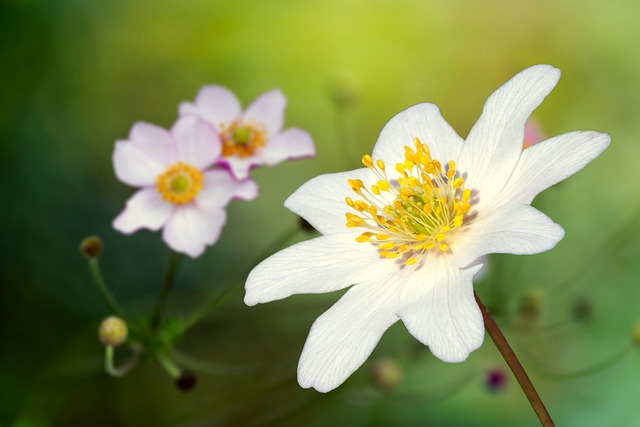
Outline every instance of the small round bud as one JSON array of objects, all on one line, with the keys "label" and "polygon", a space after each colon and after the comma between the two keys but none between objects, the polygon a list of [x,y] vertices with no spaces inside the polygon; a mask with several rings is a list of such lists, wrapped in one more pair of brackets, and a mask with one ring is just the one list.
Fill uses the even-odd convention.
[{"label": "small round bud", "polygon": [[99,337],[102,343],[106,345],[115,347],[120,345],[126,341],[128,334],[128,329],[126,323],[118,317],[114,316],[110,316],[102,321],[99,328]]},{"label": "small round bud", "polygon": [[518,309],[519,313],[525,318],[531,320],[535,320],[539,318],[541,314],[544,298],[545,296],[543,291],[537,290],[532,290],[523,296],[520,302]]},{"label": "small round bud", "polygon": [[197,378],[193,372],[187,369],[183,369],[180,374],[180,375],[175,381],[176,386],[179,390],[187,392],[193,389],[197,384]]},{"label": "small round bud", "polygon": [[586,321],[590,319],[593,315],[593,307],[589,300],[584,297],[578,297],[573,303],[572,312],[573,310],[573,316],[575,320],[582,321]]},{"label": "small round bud", "polygon": [[83,255],[87,258],[96,258],[100,256],[103,250],[103,243],[101,239],[97,235],[93,235],[87,237],[83,239],[80,245],[80,250]]},{"label": "small round bud", "polygon": [[299,224],[300,228],[306,232],[307,232],[311,233],[316,231],[314,227],[307,221],[304,218],[300,217],[299,218]]},{"label": "small round bud", "polygon": [[638,322],[635,326],[633,333],[633,343],[636,345],[640,346],[640,322]]},{"label": "small round bud", "polygon": [[394,359],[388,357],[384,357],[375,361],[372,367],[372,380],[377,389],[384,391],[390,391],[396,388],[403,378],[403,372],[401,368]]},{"label": "small round bud", "polygon": [[488,389],[493,392],[497,392],[501,391],[505,389],[507,384],[507,376],[504,370],[498,368],[494,368],[487,371],[485,378],[485,383]]}]

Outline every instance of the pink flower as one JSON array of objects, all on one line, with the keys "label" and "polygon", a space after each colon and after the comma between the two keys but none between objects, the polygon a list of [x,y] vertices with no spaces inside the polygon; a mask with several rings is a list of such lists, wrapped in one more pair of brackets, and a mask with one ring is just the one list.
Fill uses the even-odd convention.
[{"label": "pink flower", "polygon": [[140,229],[158,230],[163,228],[163,240],[175,251],[185,253],[195,258],[202,254],[206,246],[216,243],[226,219],[225,206],[234,198],[251,200],[258,195],[258,186],[251,180],[236,181],[224,170],[209,168],[220,160],[222,145],[217,131],[207,123],[194,116],[179,119],[170,131],[147,123],[136,123],[131,130],[128,140],[116,142],[113,158],[116,175],[121,182],[140,189],[127,201],[126,207],[113,222],[114,228],[126,234],[130,234]]},{"label": "pink flower", "polygon": [[181,116],[196,114],[217,128],[222,140],[222,156],[220,163],[227,165],[235,177],[239,179],[246,178],[253,167],[264,165],[273,166],[285,160],[314,157],[315,150],[311,136],[306,132],[297,128],[292,128],[282,131],[286,99],[281,90],[275,89],[265,93],[251,103],[247,109],[242,111],[240,102],[232,92],[222,86],[205,86],[199,92],[194,103],[184,102],[179,105],[179,112]]}]

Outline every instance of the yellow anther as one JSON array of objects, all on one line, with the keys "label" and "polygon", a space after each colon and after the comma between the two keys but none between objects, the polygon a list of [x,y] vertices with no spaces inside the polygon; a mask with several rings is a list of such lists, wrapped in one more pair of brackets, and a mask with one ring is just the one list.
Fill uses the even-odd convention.
[{"label": "yellow anther", "polygon": [[443,233],[439,233],[435,235],[437,242],[442,242],[445,238],[445,234]]},{"label": "yellow anther", "polygon": [[373,160],[371,156],[369,155],[364,155],[362,158],[362,163],[369,168],[373,166]]},{"label": "yellow anther", "polygon": [[381,251],[380,254],[380,256],[391,259],[396,258],[400,255],[399,254],[395,252]]},{"label": "yellow anther", "polygon": [[392,242],[384,242],[386,243],[382,243],[378,244],[378,248],[385,250],[387,250],[392,249],[396,247],[396,244]]},{"label": "yellow anther", "polygon": [[377,185],[373,185],[372,184],[371,189],[374,194],[378,195],[380,194],[380,190]]},{"label": "yellow anther", "polygon": [[373,217],[377,216],[377,208],[374,206],[370,206],[369,208],[369,212]]},{"label": "yellow anther", "polygon": [[445,225],[442,229],[443,234],[444,233],[448,233],[447,232],[451,231],[451,229],[449,225]]},{"label": "yellow anther", "polygon": [[406,188],[406,187],[401,189],[401,194],[405,196],[410,196],[414,194],[413,190],[410,188]]},{"label": "yellow anther", "polygon": [[385,171],[385,163],[381,160],[377,160],[376,165],[377,163],[378,168],[383,171]]},{"label": "yellow anther", "polygon": [[379,180],[377,183],[377,185],[380,191],[389,191],[390,187],[390,185],[388,181],[384,180]]},{"label": "yellow anther", "polygon": [[354,208],[361,212],[365,211],[368,209],[369,205],[362,201],[358,200],[354,202]]},{"label": "yellow anther", "polygon": [[446,244],[440,244],[439,248],[443,251],[447,251],[449,248],[450,247]]},{"label": "yellow anther", "polygon": [[375,236],[377,240],[386,240],[390,238],[390,235],[386,234],[376,234],[376,236]]},{"label": "yellow anther", "polygon": [[464,183],[464,179],[462,177],[458,177],[458,178],[454,180],[454,188],[457,189],[461,188]]},{"label": "yellow anther", "polygon": [[354,207],[354,203],[352,199],[349,197],[348,196],[345,200],[347,204],[351,207]]},{"label": "yellow anther", "polygon": [[366,232],[364,233],[363,233],[355,239],[358,242],[363,243],[372,241],[371,240],[371,236],[374,234],[370,232]]},{"label": "yellow anther", "polygon": [[414,166],[414,162],[410,160],[405,160],[404,164],[405,168],[411,170]]},{"label": "yellow anther", "polygon": [[432,206],[430,205],[425,204],[422,209],[426,215],[430,214],[433,210]]},{"label": "yellow anther", "polygon": [[404,172],[405,167],[402,163],[398,163],[395,165],[395,169],[399,172],[401,173]]},{"label": "yellow anther", "polygon": [[471,193],[472,192],[468,189],[465,189],[463,192],[462,199],[462,203],[465,204],[469,201]]},{"label": "yellow anther", "polygon": [[354,191],[358,192],[360,189],[364,187],[364,183],[359,179],[350,179],[349,178],[348,183]]},{"label": "yellow anther", "polygon": [[408,266],[416,264],[418,260],[417,258],[410,258],[406,261],[406,265],[408,265]]}]

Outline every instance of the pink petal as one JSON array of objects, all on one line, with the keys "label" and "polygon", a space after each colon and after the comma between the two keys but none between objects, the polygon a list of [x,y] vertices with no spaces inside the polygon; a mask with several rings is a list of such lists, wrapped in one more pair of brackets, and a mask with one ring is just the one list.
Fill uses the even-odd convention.
[{"label": "pink petal", "polygon": [[283,93],[278,88],[265,93],[258,98],[247,108],[243,114],[244,119],[250,119],[259,124],[264,125],[267,129],[269,136],[277,135],[283,127],[284,119],[284,112],[287,102]]},{"label": "pink petal", "polygon": [[179,109],[180,116],[191,114],[196,114],[220,130],[223,124],[227,124],[241,115],[241,104],[233,93],[224,87],[218,86],[206,86],[201,88],[196,98],[195,103],[184,102],[180,104]]},{"label": "pink petal", "polygon": [[115,173],[119,180],[130,185],[139,187],[153,185],[158,175],[162,173],[175,159],[173,144],[170,133],[163,129],[154,125],[138,122],[133,127],[130,133],[129,140],[116,142],[113,158]]},{"label": "pink petal", "polygon": [[269,166],[275,165],[285,160],[315,157],[315,148],[311,136],[305,131],[295,128],[291,128],[279,134],[267,143],[260,154],[260,158]]},{"label": "pink petal", "polygon": [[259,193],[259,188],[255,182],[251,180],[238,181],[233,178],[228,171],[219,169],[209,171],[204,174],[204,187],[198,195],[196,199],[196,204],[208,210],[225,207],[232,199],[253,200]]},{"label": "pink petal", "polygon": [[113,227],[117,230],[126,234],[130,234],[140,229],[145,228],[152,230],[158,230],[166,223],[173,209],[173,205],[165,201],[155,188],[145,188],[137,192],[127,201],[125,209],[120,213],[113,223]]},{"label": "pink petal", "polygon": [[178,119],[171,130],[177,147],[179,160],[196,167],[204,169],[216,162],[220,156],[222,144],[218,133],[214,127],[195,116],[185,116]]},{"label": "pink petal", "polygon": [[177,206],[164,228],[163,235],[163,239],[169,247],[178,252],[184,253],[194,258],[200,256],[204,251],[207,245],[211,245],[217,241],[219,237],[226,219],[226,211],[219,209],[209,211],[192,204]]},{"label": "pink petal", "polygon": [[228,167],[233,176],[238,180],[242,180],[248,178],[250,171],[256,166],[261,165],[260,159],[253,157],[246,157],[242,158],[235,156],[229,156],[231,157],[226,157],[221,160],[220,163]]}]

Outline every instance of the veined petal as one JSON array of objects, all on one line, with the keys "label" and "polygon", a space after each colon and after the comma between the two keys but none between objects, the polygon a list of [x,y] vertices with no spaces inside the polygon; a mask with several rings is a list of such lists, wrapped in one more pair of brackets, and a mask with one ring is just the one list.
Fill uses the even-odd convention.
[{"label": "veined petal", "polygon": [[466,173],[466,187],[479,190],[480,205],[490,204],[497,193],[503,188],[514,169],[522,151],[524,140],[526,122],[528,118],[555,86],[560,78],[560,70],[548,65],[536,65],[519,73],[490,96],[485,104],[482,114],[471,130],[462,150],[458,165],[458,170]]},{"label": "veined petal", "polygon": [[217,241],[226,220],[226,213],[223,209],[207,210],[201,208],[192,203],[187,205],[177,206],[164,228],[163,233],[163,239],[169,247],[178,252],[187,254],[193,258],[200,256],[204,251],[207,245],[211,245]]},{"label": "veined petal", "polygon": [[542,142],[528,148],[523,152],[514,171],[502,192],[505,198],[511,201],[529,204],[542,191],[576,173],[597,157],[606,149],[610,142],[610,136],[606,134],[590,131],[567,133]]},{"label": "veined petal", "polygon": [[283,127],[284,119],[284,112],[287,101],[283,93],[278,89],[274,89],[265,93],[252,102],[247,108],[243,114],[244,119],[252,119],[255,123],[264,125],[268,132],[269,137],[277,135]]},{"label": "veined petal", "polygon": [[552,249],[564,236],[564,229],[541,212],[530,205],[522,204],[510,204],[497,207],[483,216],[477,218],[465,229],[460,229],[451,245],[451,249],[459,267],[465,267],[472,263],[480,257],[490,253],[535,254]]},{"label": "veined petal", "polygon": [[138,122],[133,127],[130,133],[128,141],[117,141],[113,156],[113,161],[116,175],[120,181],[133,186],[144,186],[153,185],[158,175],[164,172],[165,168],[175,160],[175,153],[170,133],[160,127],[146,123]]},{"label": "veined petal", "polygon": [[[244,302],[249,306],[282,299],[294,294],[311,294],[332,292],[354,284],[359,284],[375,279],[379,274],[377,266],[384,269],[375,246],[358,243],[350,236],[323,236],[296,244],[271,256],[254,268],[249,275],[245,286],[246,292]],[[391,261],[387,260],[391,266]]]},{"label": "veined petal", "polygon": [[298,381],[301,387],[306,388],[312,387],[320,392],[328,392],[342,384],[369,356],[385,331],[399,319],[394,313],[397,302],[397,288],[391,286],[384,280],[378,279],[378,282],[354,286],[333,306],[314,322],[301,355],[298,366]]},{"label": "veined petal", "polygon": [[296,128],[292,128],[286,130],[269,140],[266,145],[262,150],[260,157],[266,165],[273,166],[285,160],[302,158],[315,156],[315,149],[312,138],[308,132]]},{"label": "veined petal", "polygon": [[399,308],[396,312],[411,334],[428,347],[434,355],[445,362],[460,362],[465,360],[471,352],[479,348],[483,343],[485,332],[482,314],[475,300],[472,282],[473,276],[483,267],[481,263],[463,270],[459,268],[450,254],[440,253],[431,253],[417,272],[407,268],[398,280],[401,287]]},{"label": "veined petal", "polygon": [[216,129],[211,125],[196,116],[191,115],[179,118],[172,128],[172,132],[178,151],[178,156],[179,160],[201,169],[204,169],[216,162],[220,156],[222,147],[220,137]]},{"label": "veined petal", "polygon": [[326,235],[346,233],[362,232],[361,230],[346,228],[345,213],[351,210],[345,201],[346,197],[358,198],[351,188],[348,183],[348,179],[361,179],[366,186],[375,183],[377,178],[369,169],[362,168],[356,170],[322,175],[308,181],[295,191],[284,203],[286,207],[309,222],[316,229]]},{"label": "veined petal", "polygon": [[239,116],[241,112],[241,104],[233,93],[224,87],[212,85],[201,88],[196,98],[195,103],[184,102],[180,104],[179,109],[180,116],[191,114],[195,114],[207,121],[218,129],[222,128],[222,125],[230,122]]},{"label": "veined petal", "polygon": [[145,228],[152,230],[158,230],[166,223],[173,209],[174,206],[164,201],[162,197],[155,188],[145,188],[138,191],[127,201],[125,209],[116,218],[113,223],[113,227],[117,230],[126,234],[130,234],[140,229]]},{"label": "veined petal", "polygon": [[[421,103],[413,106],[401,112],[392,118],[383,128],[371,156],[376,160],[381,159],[392,166],[405,161],[404,154],[406,145],[414,149],[413,141],[416,137],[429,146],[433,158],[445,162],[458,159],[463,146],[463,140],[442,116],[438,107],[431,103]],[[395,169],[391,166],[389,172],[393,174]]]},{"label": "veined petal", "polygon": [[253,200],[259,193],[259,189],[256,183],[249,179],[241,181],[234,180],[228,171],[217,169],[208,171],[204,175],[204,180],[203,187],[195,200],[197,205],[208,210],[224,207],[233,199]]}]

